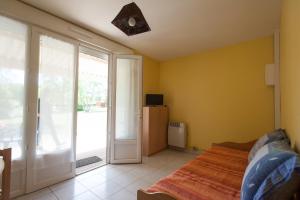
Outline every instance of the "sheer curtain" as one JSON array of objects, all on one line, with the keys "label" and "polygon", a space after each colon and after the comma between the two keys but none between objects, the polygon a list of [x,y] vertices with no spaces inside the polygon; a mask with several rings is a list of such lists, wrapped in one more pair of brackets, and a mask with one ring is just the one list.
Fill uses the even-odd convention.
[{"label": "sheer curtain", "polygon": [[12,148],[12,170],[11,177],[12,181],[11,186],[11,191],[14,193],[20,193],[24,190],[25,182],[25,174],[26,166],[24,146],[25,134],[25,111],[25,73],[27,65],[27,48],[28,44],[27,40],[28,36],[28,29],[26,25],[10,19],[0,16],[0,149],[7,148]]},{"label": "sheer curtain", "polygon": [[138,67],[137,63],[135,59],[126,59],[118,58],[117,61],[116,96],[116,139],[121,139],[125,140],[136,139],[138,130],[137,118],[138,116],[138,85],[139,87],[138,78]]},{"label": "sheer curtain", "polygon": [[39,78],[39,86],[38,90],[39,96],[38,108],[39,112],[39,119],[37,137],[37,155],[47,154],[55,152],[59,152],[70,149],[72,145],[73,131],[73,119],[74,97],[74,57],[75,51],[74,46],[65,42],[46,36],[41,36],[40,41],[40,55]]},{"label": "sheer curtain", "polygon": [[37,129],[36,152],[35,169],[41,169],[48,167],[72,162],[74,161],[73,146],[73,122],[74,96],[75,62],[75,48],[72,44],[50,37],[41,34],[40,39],[40,58],[38,84],[38,110]]},{"label": "sheer curtain", "polygon": [[27,52],[27,41],[28,33],[27,26],[13,20],[0,16],[0,148],[5,148],[12,147],[12,160],[22,160],[24,156],[23,139],[24,141],[24,112],[25,90],[25,71],[27,62],[26,58]]}]

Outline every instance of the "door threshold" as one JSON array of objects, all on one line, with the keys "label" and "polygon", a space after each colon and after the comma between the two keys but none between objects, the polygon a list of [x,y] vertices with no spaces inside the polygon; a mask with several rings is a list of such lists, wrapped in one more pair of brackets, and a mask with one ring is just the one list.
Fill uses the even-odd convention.
[{"label": "door threshold", "polygon": [[88,165],[77,168],[76,168],[75,172],[76,170],[76,176],[83,174],[96,169],[104,166],[108,164],[104,161],[100,161],[102,162],[95,163]]}]

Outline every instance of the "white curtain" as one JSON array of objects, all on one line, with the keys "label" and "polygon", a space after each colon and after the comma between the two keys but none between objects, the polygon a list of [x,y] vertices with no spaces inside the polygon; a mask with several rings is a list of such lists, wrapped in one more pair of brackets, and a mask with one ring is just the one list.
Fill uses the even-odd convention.
[{"label": "white curtain", "polygon": [[25,90],[24,82],[25,70],[27,62],[26,58],[27,52],[27,26],[13,20],[0,16],[0,149],[5,148],[12,147],[12,160],[22,160],[24,156],[23,146],[24,134],[24,112]]},{"label": "white curtain", "polygon": [[36,152],[35,167],[36,169],[59,165],[65,163],[69,163],[74,161],[73,146],[73,120],[74,98],[74,89],[75,69],[74,65],[75,57],[75,48],[72,44],[43,35],[40,38],[40,58],[38,84],[38,112],[37,131]]},{"label": "white curtain", "polygon": [[123,139],[125,140],[136,139],[138,130],[137,118],[138,116],[138,85],[139,87],[138,78],[138,67],[136,59],[126,59],[118,58],[117,60],[116,97],[116,139]]},{"label": "white curtain", "polygon": [[11,191],[15,193],[23,190],[25,185],[25,174],[26,166],[24,146],[24,142],[25,136],[24,132],[25,100],[25,73],[27,65],[27,48],[28,44],[27,40],[28,36],[28,29],[26,25],[2,16],[0,16],[0,149],[7,148],[12,148],[12,173],[11,177],[12,181],[11,186]]}]

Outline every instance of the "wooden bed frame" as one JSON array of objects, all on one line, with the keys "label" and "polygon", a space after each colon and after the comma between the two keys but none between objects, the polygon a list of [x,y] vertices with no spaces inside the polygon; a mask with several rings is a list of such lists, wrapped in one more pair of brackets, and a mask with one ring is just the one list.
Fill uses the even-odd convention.
[{"label": "wooden bed frame", "polygon": [[[146,190],[139,189],[137,192],[137,200],[177,200],[175,197],[170,194],[162,192],[148,193],[150,192],[144,191]],[[213,143],[212,146],[222,146],[237,149],[244,151],[250,151],[253,145],[255,144],[256,140],[245,143],[237,143],[231,142],[217,143]],[[295,194],[292,200],[300,200],[300,191],[296,194]]]},{"label": "wooden bed frame", "polygon": [[[140,188],[137,192],[137,200],[178,200],[170,194],[164,193],[163,192],[149,193],[141,189]],[[299,192],[294,195],[294,197],[290,200],[300,200],[300,192]]]},{"label": "wooden bed frame", "polygon": [[137,192],[137,200],[175,200],[177,199],[170,194],[164,193],[163,192],[149,193],[141,189],[140,188]]},{"label": "wooden bed frame", "polygon": [[3,156],[3,158],[5,165],[2,175],[2,184],[0,196],[0,200],[9,200],[10,198],[10,194],[11,176],[11,148],[8,149],[0,150],[0,156]]}]

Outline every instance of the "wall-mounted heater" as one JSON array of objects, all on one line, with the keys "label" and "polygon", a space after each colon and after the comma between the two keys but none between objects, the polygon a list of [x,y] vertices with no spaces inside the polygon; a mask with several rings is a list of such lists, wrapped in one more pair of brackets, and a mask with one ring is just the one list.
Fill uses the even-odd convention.
[{"label": "wall-mounted heater", "polygon": [[184,123],[180,122],[170,122],[168,128],[168,144],[171,148],[173,147],[178,149],[182,149],[182,150],[186,148],[187,138],[186,126]]}]

